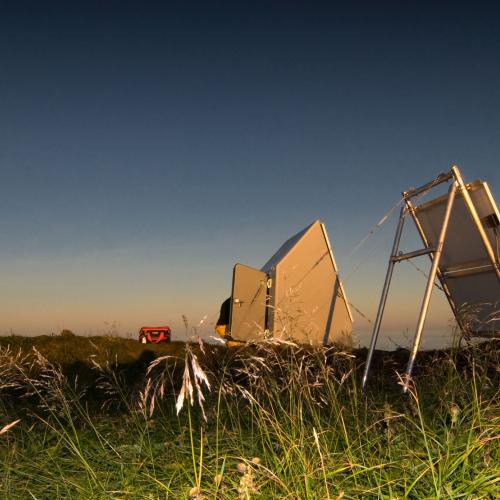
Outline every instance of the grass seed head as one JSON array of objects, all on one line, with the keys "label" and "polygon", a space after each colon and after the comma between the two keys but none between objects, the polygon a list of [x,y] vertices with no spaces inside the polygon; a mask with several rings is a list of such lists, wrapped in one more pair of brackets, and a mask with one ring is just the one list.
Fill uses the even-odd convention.
[{"label": "grass seed head", "polygon": [[458,420],[458,418],[460,414],[460,407],[455,403],[451,403],[450,406],[450,410],[451,420],[452,424],[456,424]]},{"label": "grass seed head", "polygon": [[194,487],[192,488],[191,488],[188,495],[189,495],[189,498],[198,500],[202,500],[201,491],[199,487]]},{"label": "grass seed head", "polygon": [[238,488],[238,500],[249,500],[253,494],[258,490],[255,486],[252,467],[246,465],[246,470],[241,477]]},{"label": "grass seed head", "polygon": [[241,462],[237,464],[237,469],[239,473],[244,474],[246,473],[248,468],[247,464]]}]

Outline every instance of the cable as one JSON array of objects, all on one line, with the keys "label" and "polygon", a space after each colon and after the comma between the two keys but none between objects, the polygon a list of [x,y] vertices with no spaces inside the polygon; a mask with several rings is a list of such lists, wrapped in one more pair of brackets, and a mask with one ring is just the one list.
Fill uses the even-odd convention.
[{"label": "cable", "polygon": [[[399,205],[404,201],[402,197],[394,206],[389,209],[386,213],[377,223],[372,226],[368,232],[360,241],[349,253],[346,258],[348,259],[360,249],[367,241],[370,237],[374,235],[377,230],[387,221]],[[343,279],[344,283],[350,280],[355,273],[364,265],[367,260],[366,255],[352,270],[347,273]],[[367,255],[369,256],[373,254],[376,250],[375,248]]]},{"label": "cable", "polygon": [[372,226],[368,232],[360,241],[349,253],[345,258],[349,258],[360,249],[369,238],[374,234],[376,230],[380,227],[387,221],[394,211],[404,200],[402,197],[394,206],[390,208],[388,212],[375,224]]},{"label": "cable", "polygon": [[[409,259],[405,261],[411,265],[424,276],[428,279],[429,277],[427,273],[411,261],[411,259]],[[435,280],[434,284],[438,289],[444,292],[444,290]]]},{"label": "cable", "polygon": [[354,310],[371,324],[373,325],[373,324],[372,320],[361,311],[350,301],[348,301],[349,304]]}]

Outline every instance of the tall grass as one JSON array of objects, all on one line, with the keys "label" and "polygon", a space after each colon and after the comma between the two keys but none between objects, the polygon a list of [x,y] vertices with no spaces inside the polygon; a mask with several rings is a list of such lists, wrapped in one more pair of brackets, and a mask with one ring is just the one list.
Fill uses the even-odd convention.
[{"label": "tall grass", "polygon": [[409,395],[402,395],[395,370],[403,369],[406,356],[400,353],[375,353],[372,380],[365,395],[358,388],[365,352],[346,352],[332,348],[307,348],[290,342],[269,340],[258,344],[230,350],[188,343],[182,352],[179,348],[132,369],[112,356],[86,363],[88,373],[83,378],[81,365],[77,375],[38,352],[0,348],[0,430],[0,479],[0,496],[7,498],[301,498],[498,498],[499,489],[499,451],[500,405],[499,401],[500,361],[496,342],[444,352],[422,353]]}]

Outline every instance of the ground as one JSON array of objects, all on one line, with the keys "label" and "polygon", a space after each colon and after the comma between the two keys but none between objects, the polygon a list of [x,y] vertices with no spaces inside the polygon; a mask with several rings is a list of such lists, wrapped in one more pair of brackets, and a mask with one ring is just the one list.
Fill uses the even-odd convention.
[{"label": "ground", "polygon": [[368,497],[381,498],[496,498],[498,494],[500,407],[498,395],[500,367],[497,341],[446,351],[420,353],[410,394],[402,395],[397,374],[403,372],[409,352],[375,352],[372,374],[366,395],[358,389],[367,350],[316,349],[274,342],[232,349],[221,346],[179,343],[145,346],[134,340],[109,337],[62,336],[0,337],[0,429],[6,429],[0,436],[0,493],[5,498],[350,498]]}]

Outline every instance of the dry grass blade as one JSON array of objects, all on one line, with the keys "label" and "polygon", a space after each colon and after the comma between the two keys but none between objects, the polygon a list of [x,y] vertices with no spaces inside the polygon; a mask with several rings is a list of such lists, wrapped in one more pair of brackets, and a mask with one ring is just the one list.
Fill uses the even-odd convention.
[{"label": "dry grass blade", "polygon": [[176,402],[176,411],[178,416],[184,404],[184,400],[187,399],[192,406],[193,402],[193,386],[191,380],[188,363],[186,363],[184,368],[183,379],[183,383]]},{"label": "dry grass blade", "polygon": [[7,432],[13,427],[20,422],[20,419],[18,419],[5,426],[1,429],[0,430],[0,435],[1,435]]},{"label": "dry grass blade", "polygon": [[197,393],[197,397],[198,403],[202,411],[203,418],[206,422],[207,419],[203,403],[205,400],[202,390],[202,384],[205,384],[206,388],[210,391],[211,387],[207,377],[205,373],[200,366],[198,362],[196,354],[192,354],[191,361],[191,365],[194,377],[193,378]]}]

